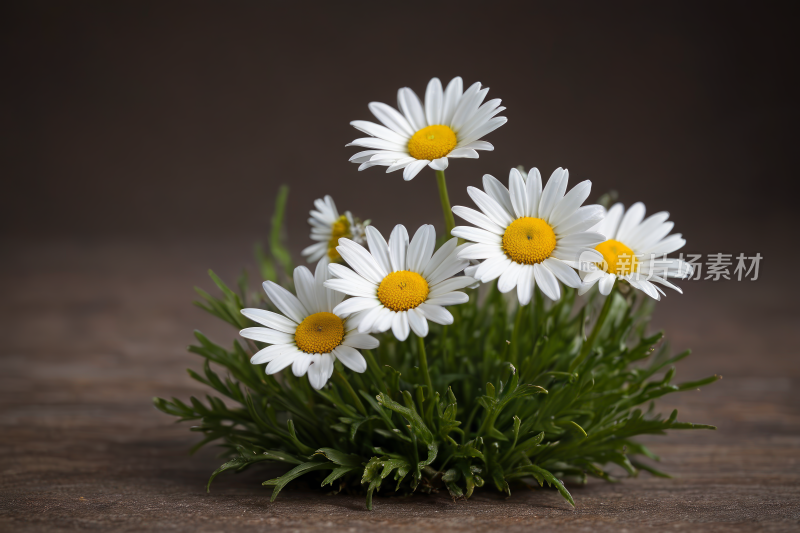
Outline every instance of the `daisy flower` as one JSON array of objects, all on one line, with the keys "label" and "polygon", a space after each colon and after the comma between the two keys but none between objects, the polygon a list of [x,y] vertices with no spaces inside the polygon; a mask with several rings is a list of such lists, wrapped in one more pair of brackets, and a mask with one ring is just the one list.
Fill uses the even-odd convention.
[{"label": "daisy flower", "polygon": [[464,92],[462,79],[456,76],[448,85],[444,92],[439,78],[432,78],[427,86],[424,105],[411,88],[401,88],[398,92],[398,106],[401,112],[383,103],[373,102],[369,104],[369,109],[382,125],[367,121],[352,121],[351,125],[370,136],[358,139],[347,145],[368,148],[352,156],[349,161],[360,164],[359,170],[379,165],[388,167],[387,173],[404,168],[403,177],[406,181],[413,179],[425,166],[442,171],[448,167],[448,158],[478,158],[477,150],[493,150],[493,146],[481,138],[507,122],[506,117],[495,117],[506,108],[500,106],[501,99],[494,99],[483,103],[489,89],[476,82]]},{"label": "daisy flower", "polygon": [[[670,288],[682,293],[681,289],[664,278],[683,278],[691,275],[693,268],[687,262],[677,259],[666,259],[665,256],[683,247],[686,243],[681,234],[668,235],[675,223],[668,221],[669,213],[660,211],[644,220],[645,208],[643,202],[634,203],[626,213],[623,205],[618,203],[611,207],[604,219],[592,229],[605,235],[608,239],[596,246],[595,250],[601,253],[604,258],[599,262],[587,261],[590,272],[582,272],[583,282],[578,294],[585,294],[596,282],[602,295],[609,295],[617,279],[628,281],[630,285],[657,300],[665,294],[654,282]],[[663,258],[656,260],[657,255]]]},{"label": "daisy flower", "polygon": [[481,212],[465,207],[455,206],[453,213],[478,227],[460,226],[451,231],[453,235],[475,243],[463,249],[459,254],[460,259],[470,260],[479,259],[484,261],[468,272],[483,283],[499,278],[497,288],[504,293],[516,288],[519,304],[529,304],[535,285],[551,300],[559,300],[561,292],[558,280],[574,289],[581,286],[580,276],[572,269],[580,266],[581,254],[588,251],[591,256],[600,261],[600,254],[590,249],[605,239],[601,233],[585,231],[599,222],[603,215],[603,208],[598,205],[581,206],[591,192],[591,181],[580,182],[567,194],[568,171],[560,167],[553,173],[543,190],[540,172],[534,167],[525,179],[517,169],[511,169],[509,179],[510,191],[494,177],[485,174],[483,181],[485,192],[474,187],[468,187],[468,193]]},{"label": "daisy flower", "polygon": [[361,312],[358,328],[360,332],[384,332],[391,328],[397,339],[403,341],[409,336],[409,329],[420,337],[425,337],[429,331],[428,320],[443,325],[453,324],[453,315],[443,307],[468,302],[468,295],[458,291],[476,282],[468,276],[454,277],[468,265],[468,261],[458,259],[457,238],[450,239],[434,253],[436,235],[432,225],[421,226],[410,242],[406,228],[398,224],[392,232],[388,244],[379,231],[371,226],[365,228],[370,251],[348,239],[340,239],[337,250],[353,270],[342,265],[330,264],[329,269],[334,278],[325,283],[326,287],[353,296],[335,307],[334,312],[343,316]]},{"label": "daisy flower", "polygon": [[336,358],[353,371],[363,373],[368,365],[358,349],[374,349],[380,344],[374,337],[355,331],[356,317],[346,319],[334,309],[345,296],[323,286],[329,278],[327,259],[323,258],[318,264],[314,276],[306,266],[297,267],[294,272],[294,282],[297,292],[297,296],[273,282],[265,281],[263,286],[269,298],[283,315],[261,309],[242,309],[242,314],[265,327],[252,327],[239,331],[242,337],[270,345],[256,353],[251,359],[252,364],[268,363],[265,370],[268,375],[275,374],[290,365],[295,376],[300,377],[307,373],[310,384],[317,390],[321,389],[332,375]]},{"label": "daisy flower", "polygon": [[332,261],[337,261],[341,258],[335,250],[340,237],[347,237],[359,243],[364,242],[364,227],[368,222],[362,222],[354,218],[350,211],[346,211],[343,215],[340,215],[331,196],[327,195],[322,199],[314,200],[315,209],[310,210],[310,217],[308,221],[312,228],[310,238],[318,242],[304,249],[301,253],[308,262],[316,262],[326,255]]}]

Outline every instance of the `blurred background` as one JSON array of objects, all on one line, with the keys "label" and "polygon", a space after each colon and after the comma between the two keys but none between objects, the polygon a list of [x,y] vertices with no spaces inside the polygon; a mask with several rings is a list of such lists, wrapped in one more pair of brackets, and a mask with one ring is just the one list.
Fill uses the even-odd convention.
[{"label": "blurred background", "polygon": [[[359,149],[344,146],[361,135],[348,122],[373,119],[366,104],[377,100],[395,106],[398,87],[409,86],[422,96],[431,76],[447,82],[454,76],[490,87],[489,98],[502,98],[508,123],[485,138],[496,147],[476,160],[453,160],[446,173],[453,205],[471,205],[465,190],[487,172],[505,181],[511,166],[537,166],[546,177],[558,166],[569,168],[572,184],[591,178],[595,197],[614,188],[626,204],[644,200],[650,213],[667,209],[692,253],[762,254],[758,281],[688,281],[659,304],[654,325],[666,328],[675,348],[694,347],[696,354],[680,365],[679,376],[689,379],[719,372],[727,379],[709,388],[711,396],[670,400],[692,421],[718,423],[720,432],[665,442],[723,446],[745,435],[768,435],[757,446],[778,446],[765,456],[744,448],[725,453],[744,464],[754,457],[791,457],[796,486],[800,421],[796,391],[799,383],[794,227],[798,105],[796,17],[791,3],[767,2],[358,2],[52,1],[4,3],[0,20],[2,51],[0,235],[4,292],[0,305],[0,418],[7,479],[18,490],[60,471],[97,480],[91,465],[78,462],[68,451],[92,448],[112,472],[121,446],[130,457],[147,457],[155,447],[161,460],[142,459],[138,467],[155,476],[180,464],[191,491],[216,460],[182,459],[194,438],[149,405],[152,395],[185,397],[199,391],[182,370],[199,363],[184,351],[195,326],[222,342],[236,334],[190,306],[194,285],[211,286],[205,270],[212,267],[229,281],[249,263],[253,242],[266,241],[275,194],[281,183],[291,186],[286,230],[295,253],[309,244],[306,220],[314,199],[331,193],[339,208],[371,221],[387,235],[394,224],[443,226],[433,171],[425,170],[409,183],[379,167],[360,172],[347,159]],[[707,446],[695,463],[677,461],[669,467],[688,474],[709,463]],[[776,463],[765,459],[765,472],[777,472]]]}]

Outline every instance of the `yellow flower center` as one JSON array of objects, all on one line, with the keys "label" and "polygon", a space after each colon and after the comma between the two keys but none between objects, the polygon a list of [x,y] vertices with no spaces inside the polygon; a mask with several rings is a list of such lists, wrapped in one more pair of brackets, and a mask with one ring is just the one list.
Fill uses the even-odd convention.
[{"label": "yellow flower center", "polygon": [[295,340],[297,347],[305,353],[318,354],[329,353],[343,342],[344,334],[344,323],[342,319],[330,312],[320,312],[307,316],[296,329]]},{"label": "yellow flower center", "polygon": [[409,141],[408,146],[409,155],[419,160],[434,160],[446,156],[456,147],[457,139],[455,132],[447,126],[441,125],[433,125],[424,128],[416,132]]},{"label": "yellow flower center", "polygon": [[420,274],[409,271],[397,271],[389,274],[385,277],[379,286],[377,293],[379,301],[386,307],[396,312],[405,311],[416,307],[425,301],[429,293],[429,287],[427,282]]},{"label": "yellow flower center", "polygon": [[594,248],[604,256],[604,264],[598,266],[607,272],[622,276],[630,274],[638,270],[638,262],[633,251],[626,245],[616,240],[611,239],[599,244]]},{"label": "yellow flower center", "polygon": [[522,217],[512,222],[507,228],[502,239],[502,247],[507,256],[516,263],[530,265],[542,262],[551,255],[556,246],[556,238],[553,229],[542,218]]},{"label": "yellow flower center", "polygon": [[341,257],[335,248],[338,246],[338,240],[343,237],[348,238],[352,237],[350,230],[350,225],[346,216],[342,215],[331,225],[331,238],[328,244],[328,249],[327,254],[331,262],[339,261]]}]

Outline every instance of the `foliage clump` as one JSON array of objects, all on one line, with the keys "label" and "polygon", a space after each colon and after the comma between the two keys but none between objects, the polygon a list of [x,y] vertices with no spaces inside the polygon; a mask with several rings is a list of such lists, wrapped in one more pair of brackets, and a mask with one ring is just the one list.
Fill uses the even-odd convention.
[{"label": "foliage clump", "polygon": [[[584,482],[590,476],[612,481],[609,465],[617,465],[633,477],[643,470],[657,476],[667,476],[645,462],[659,459],[635,439],[640,435],[661,434],[670,429],[715,429],[711,426],[677,421],[677,410],[666,416],[657,412],[653,401],[664,395],[713,383],[718,377],[674,385],[675,363],[690,354],[686,351],[673,356],[661,333],[647,334],[653,301],[637,291],[616,290],[606,299],[595,290],[582,299],[568,286],[559,302],[549,302],[536,290],[532,304],[520,308],[515,300],[486,285],[472,294],[468,303],[452,308],[456,320],[452,326],[432,326],[425,343],[433,391],[418,367],[420,345],[383,334],[379,349],[364,352],[369,367],[363,375],[346,370],[337,362],[332,381],[321,391],[312,390],[307,379],[284,372],[277,376],[264,375],[263,365],[252,365],[249,358],[264,345],[236,340],[226,349],[196,331],[197,344],[188,349],[204,358],[202,374],[189,369],[190,376],[215,391],[204,399],[154,399],[157,408],[184,421],[200,421],[193,429],[204,437],[192,450],[213,442],[222,447],[228,460],[211,475],[208,487],[217,475],[228,470],[239,471],[264,461],[286,464],[288,472],[262,484],[273,487],[272,501],[290,481],[307,474],[318,476],[322,487],[363,487],[370,510],[375,491],[429,492],[446,488],[454,498],[470,497],[475,488],[487,484],[509,495],[512,482],[535,482],[555,487],[570,504],[575,504],[562,479]],[[199,289],[199,306],[238,329],[256,325],[239,312],[247,306],[275,310],[263,296],[249,291],[246,275],[241,277],[235,292],[210,272],[222,295],[215,297]],[[278,198],[268,253],[256,248],[261,277],[291,286],[291,258],[280,237],[286,193],[284,188]]]}]

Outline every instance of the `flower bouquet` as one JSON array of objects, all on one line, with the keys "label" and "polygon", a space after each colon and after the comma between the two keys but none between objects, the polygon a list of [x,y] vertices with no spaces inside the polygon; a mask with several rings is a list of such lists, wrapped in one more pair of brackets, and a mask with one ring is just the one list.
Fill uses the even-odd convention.
[{"label": "flower bouquet", "polygon": [[[430,224],[410,232],[399,224],[387,235],[348,212],[340,214],[330,196],[316,201],[309,220],[313,244],[302,252],[313,268],[294,267],[281,233],[287,188],[278,193],[268,253],[256,248],[265,293],[251,293],[244,275],[235,291],[210,272],[222,295],[214,296],[199,289],[201,307],[240,330],[241,338],[226,348],[196,332],[197,344],[189,349],[204,358],[203,372],[188,371],[192,377],[215,391],[203,400],[155,399],[155,407],[182,420],[200,421],[191,429],[204,435],[194,449],[213,442],[221,446],[227,460],[210,477],[263,462],[284,463],[287,472],[262,484],[273,487],[272,500],[291,481],[302,475],[334,490],[363,489],[369,510],[375,491],[426,492],[446,490],[455,498],[467,498],[484,483],[510,495],[512,484],[548,484],[574,505],[563,479],[583,483],[590,476],[608,480],[619,473],[665,475],[651,465],[659,459],[635,438],[672,429],[715,429],[711,426],[677,421],[677,412],[662,416],[653,401],[667,393],[697,388],[718,378],[673,385],[674,364],[690,352],[672,355],[661,334],[647,332],[650,312],[666,286],[680,292],[668,279],[691,275],[691,265],[666,256],[686,244],[664,211],[645,218],[645,206],[638,202],[626,210],[607,195],[596,205],[584,205],[592,186],[585,180],[568,190],[569,171],[559,168],[544,182],[538,170],[511,169],[507,184],[485,174],[481,188],[466,188],[477,209],[450,205],[444,173],[450,158],[478,158],[477,150],[494,149],[483,137],[506,122],[499,99],[484,102],[488,91],[477,82],[464,91],[461,78],[454,78],[444,90],[438,78],[429,82],[423,103],[410,88],[398,91],[398,110],[378,102],[368,106],[381,124],[357,120],[351,124],[368,135],[351,143],[367,149],[350,158],[362,169],[381,165],[410,181],[428,166],[435,171],[446,227],[443,239]],[[454,214],[469,224],[455,227]]]}]

